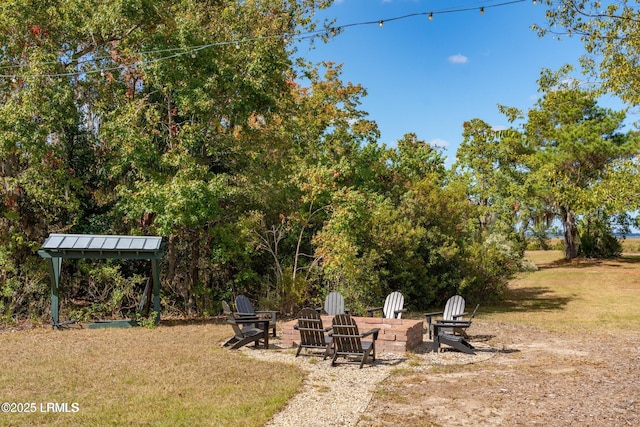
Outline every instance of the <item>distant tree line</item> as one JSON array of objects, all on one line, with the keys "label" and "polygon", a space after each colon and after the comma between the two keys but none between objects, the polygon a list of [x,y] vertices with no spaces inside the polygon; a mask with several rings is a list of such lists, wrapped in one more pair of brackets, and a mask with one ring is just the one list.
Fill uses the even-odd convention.
[{"label": "distant tree line", "polygon": [[[39,0],[19,0],[0,6],[0,172],[0,315],[4,321],[49,316],[49,285],[45,262],[35,253],[49,233],[146,234],[167,237],[162,269],[163,309],[177,315],[219,314],[221,301],[243,292],[264,306],[292,315],[302,305],[319,305],[328,291],[339,290],[356,311],[381,302],[389,291],[401,290],[414,311],[440,304],[456,292],[479,302],[499,297],[512,273],[527,267],[523,259],[527,236],[544,237],[550,221],[560,219],[564,228],[567,258],[583,255],[616,256],[611,234],[612,218],[628,226],[631,219],[625,213],[638,208],[638,141],[636,133],[621,129],[626,114],[597,106],[598,91],[586,90],[567,77],[570,70],[543,71],[540,81],[541,100],[527,113],[500,106],[514,126],[498,131],[480,119],[466,121],[455,166],[447,170],[443,153],[408,132],[393,149],[380,144],[378,127],[358,105],[367,92],[360,85],[342,82],[339,64],[311,64],[298,57],[292,36],[318,28],[313,14],[332,0],[197,1],[193,0],[118,0],[107,2],[68,0],[54,8]],[[83,320],[132,314],[137,306],[148,273],[146,263],[78,260],[63,263],[62,315]]]}]

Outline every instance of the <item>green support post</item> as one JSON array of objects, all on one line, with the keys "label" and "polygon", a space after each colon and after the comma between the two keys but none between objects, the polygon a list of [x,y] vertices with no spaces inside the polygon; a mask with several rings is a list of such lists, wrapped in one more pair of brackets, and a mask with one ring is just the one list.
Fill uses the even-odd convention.
[{"label": "green support post", "polygon": [[55,257],[49,257],[47,261],[49,272],[51,287],[51,306],[52,324],[52,328],[54,328],[58,325],[59,321],[59,282],[62,259]]},{"label": "green support post", "polygon": [[160,276],[159,259],[152,259],[151,262],[152,266],[153,284],[153,298],[154,310],[156,314],[156,324],[159,324],[160,320]]}]

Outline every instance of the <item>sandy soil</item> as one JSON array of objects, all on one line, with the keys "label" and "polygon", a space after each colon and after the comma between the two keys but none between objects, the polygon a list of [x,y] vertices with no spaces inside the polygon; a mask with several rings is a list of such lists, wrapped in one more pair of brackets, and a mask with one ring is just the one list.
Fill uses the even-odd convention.
[{"label": "sandy soil", "polygon": [[474,322],[471,340],[478,350],[477,355],[465,355],[455,351],[431,352],[426,348],[407,363],[407,367],[377,386],[373,398],[356,426],[532,426],[640,426],[640,330],[619,335],[605,334],[556,334],[517,325],[489,323],[478,320]]}]

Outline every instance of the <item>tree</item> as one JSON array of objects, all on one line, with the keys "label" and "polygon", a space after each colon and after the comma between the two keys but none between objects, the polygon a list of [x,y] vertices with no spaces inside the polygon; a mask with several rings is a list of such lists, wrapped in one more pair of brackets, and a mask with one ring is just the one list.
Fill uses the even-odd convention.
[{"label": "tree", "polygon": [[540,35],[555,34],[580,37],[588,54],[581,58],[584,72],[591,74],[599,81],[603,90],[618,95],[625,101],[632,105],[640,105],[640,45],[636,42],[640,36],[640,11],[637,2],[626,0],[603,2],[596,0],[577,1],[573,0],[563,0],[559,2],[546,0],[548,7],[546,15],[549,27],[534,26]]},{"label": "tree", "polygon": [[207,1],[121,0],[97,3],[89,0],[64,0],[51,7],[50,2],[38,0],[18,0],[0,5],[0,65],[4,71],[0,83],[0,145],[2,258],[9,259],[12,267],[0,277],[3,295],[13,295],[17,282],[39,281],[42,273],[24,261],[33,256],[33,249],[51,231],[110,233],[154,232],[169,236],[167,287],[184,298],[184,310],[203,309],[214,295],[212,286],[226,286],[232,272],[218,270],[217,259],[228,260],[246,251],[237,239],[233,249],[213,238],[220,236],[239,236],[237,220],[252,201],[246,185],[249,164],[260,152],[255,142],[268,143],[268,138],[252,138],[257,123],[271,120],[293,74],[292,35],[314,29],[313,12],[332,3],[328,0]]},{"label": "tree", "polygon": [[454,165],[455,179],[464,182],[470,201],[478,208],[478,232],[497,232],[510,234],[515,231],[516,225],[520,221],[521,233],[527,229],[528,218],[522,215],[521,207],[525,206],[522,199],[527,196],[523,192],[523,171],[517,167],[522,161],[524,151],[521,133],[514,129],[497,130],[478,118],[463,123],[463,135],[464,139],[456,153],[457,160]]},{"label": "tree", "polygon": [[[552,207],[562,223],[564,229],[565,255],[568,260],[578,256],[579,239],[577,223],[578,216],[594,212],[607,201],[593,197],[593,190],[604,181],[611,166],[622,160],[631,158],[638,153],[638,141],[634,133],[623,134],[621,131],[626,114],[597,106],[597,93],[580,88],[577,82],[564,75],[544,71],[540,80],[542,95],[535,108],[529,110],[525,127],[527,149],[532,152],[525,161],[528,171],[528,186],[534,189],[536,196],[543,199],[547,205]],[[616,194],[607,194],[605,198],[616,198]]]}]

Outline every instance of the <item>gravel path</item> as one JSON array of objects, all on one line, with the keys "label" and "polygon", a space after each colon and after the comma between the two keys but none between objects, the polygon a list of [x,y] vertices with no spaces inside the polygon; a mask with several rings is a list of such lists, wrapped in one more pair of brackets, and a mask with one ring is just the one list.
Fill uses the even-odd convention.
[{"label": "gravel path", "polygon": [[262,350],[246,347],[240,349],[251,357],[295,365],[308,374],[302,385],[301,390],[288,402],[286,406],[267,423],[264,427],[286,427],[301,426],[312,427],[341,426],[356,426],[362,414],[366,413],[373,398],[373,393],[377,385],[385,381],[394,370],[399,368],[423,370],[435,365],[474,363],[493,357],[494,352],[482,353],[475,356],[454,352],[436,354],[431,352],[427,342],[415,352],[400,355],[391,353],[378,354],[374,365],[367,364],[360,370],[358,365],[342,364],[332,367],[329,359],[323,361],[321,356],[303,356],[295,357],[295,350],[278,348],[277,338],[269,350]]}]

